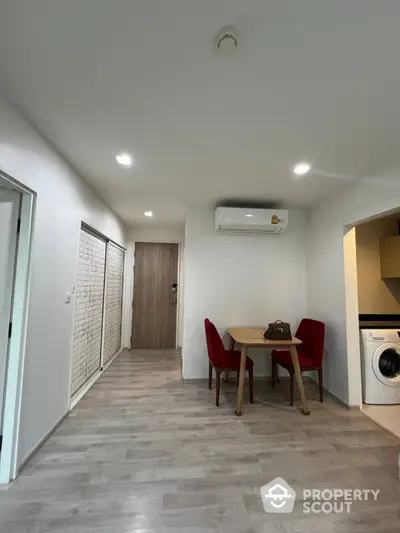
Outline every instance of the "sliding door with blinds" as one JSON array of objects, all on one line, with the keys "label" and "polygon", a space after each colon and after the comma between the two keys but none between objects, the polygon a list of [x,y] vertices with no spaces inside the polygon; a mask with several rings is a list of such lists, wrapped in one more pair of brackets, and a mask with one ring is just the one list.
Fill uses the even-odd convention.
[{"label": "sliding door with blinds", "polygon": [[121,346],[122,316],[123,290],[124,267],[125,251],[111,243],[108,243],[107,252],[105,309],[104,324],[104,339],[103,362],[105,364],[120,350]]},{"label": "sliding door with blinds", "polygon": [[80,235],[78,270],[78,276],[76,290],[76,297],[73,346],[71,383],[71,396],[77,393],[86,382],[101,366],[102,327],[103,323],[104,291],[105,279],[106,251],[106,241],[82,228]]},{"label": "sliding door with blinds", "polygon": [[78,272],[76,291],[73,350],[72,358],[71,389],[70,393],[73,398],[94,374],[98,373],[101,369],[121,348],[122,311],[124,266],[125,251],[84,225],[80,233]]}]

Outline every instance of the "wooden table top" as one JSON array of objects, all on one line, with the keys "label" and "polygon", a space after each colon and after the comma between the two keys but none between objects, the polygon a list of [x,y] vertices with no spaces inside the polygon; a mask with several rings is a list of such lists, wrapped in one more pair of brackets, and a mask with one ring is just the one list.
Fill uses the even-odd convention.
[{"label": "wooden table top", "polygon": [[228,332],[235,342],[242,345],[251,346],[263,347],[268,348],[273,347],[275,348],[280,346],[285,347],[293,345],[297,346],[301,344],[301,340],[294,337],[290,340],[281,341],[277,340],[268,340],[264,339],[263,335],[266,329],[267,328],[228,328]]}]

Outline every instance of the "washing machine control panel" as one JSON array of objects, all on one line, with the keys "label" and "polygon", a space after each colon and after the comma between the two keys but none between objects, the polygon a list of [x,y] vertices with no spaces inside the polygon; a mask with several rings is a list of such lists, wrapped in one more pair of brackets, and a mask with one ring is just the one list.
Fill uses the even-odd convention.
[{"label": "washing machine control panel", "polygon": [[382,343],[399,342],[400,335],[400,331],[396,330],[390,330],[386,329],[386,330],[380,329],[382,330],[363,330],[363,335],[366,342],[372,342],[376,343],[377,342]]},{"label": "washing machine control panel", "polygon": [[374,331],[366,331],[365,334],[365,338],[367,341],[380,342],[386,342],[386,338],[383,331],[382,332]]}]

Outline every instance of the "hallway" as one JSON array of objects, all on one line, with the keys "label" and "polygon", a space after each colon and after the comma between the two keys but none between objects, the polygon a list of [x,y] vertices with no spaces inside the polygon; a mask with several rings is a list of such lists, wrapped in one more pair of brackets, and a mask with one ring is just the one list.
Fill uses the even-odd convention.
[{"label": "hallway", "polygon": [[[7,533],[129,533],[197,533],[220,532],[241,533],[308,532],[312,529],[326,533],[335,532],[394,533],[399,531],[398,441],[376,426],[359,411],[347,410],[328,397],[324,404],[318,403],[315,386],[306,385],[312,416],[304,417],[287,403],[287,387],[283,381],[273,392],[263,380],[255,383],[255,405],[245,404],[244,416],[238,419],[233,413],[235,398],[235,383],[222,383],[220,408],[214,406],[214,390],[209,392],[206,381],[182,382],[180,378],[180,358],[177,352],[124,351],[96,383],[25,469],[18,480],[8,491],[0,493],[0,531]],[[295,488],[373,488],[381,491],[377,502],[354,501],[350,514],[304,514],[298,502],[291,515],[268,515],[262,509],[259,488],[279,475]]]}]

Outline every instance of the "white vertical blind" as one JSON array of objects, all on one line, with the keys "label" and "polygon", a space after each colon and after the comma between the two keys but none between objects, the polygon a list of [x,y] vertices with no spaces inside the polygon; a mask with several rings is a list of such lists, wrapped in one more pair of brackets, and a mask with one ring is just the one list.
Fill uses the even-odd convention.
[{"label": "white vertical blind", "polygon": [[106,242],[100,238],[82,228],[80,236],[77,286],[76,288],[76,297],[72,365],[71,388],[71,397],[75,394],[96,371],[100,369],[101,363],[102,330],[103,318],[104,292],[106,252]]},{"label": "white vertical blind", "polygon": [[124,266],[125,254],[124,250],[108,242],[107,253],[106,284],[104,331],[104,349],[103,362],[105,363],[120,350],[121,346],[122,313],[123,293]]}]

